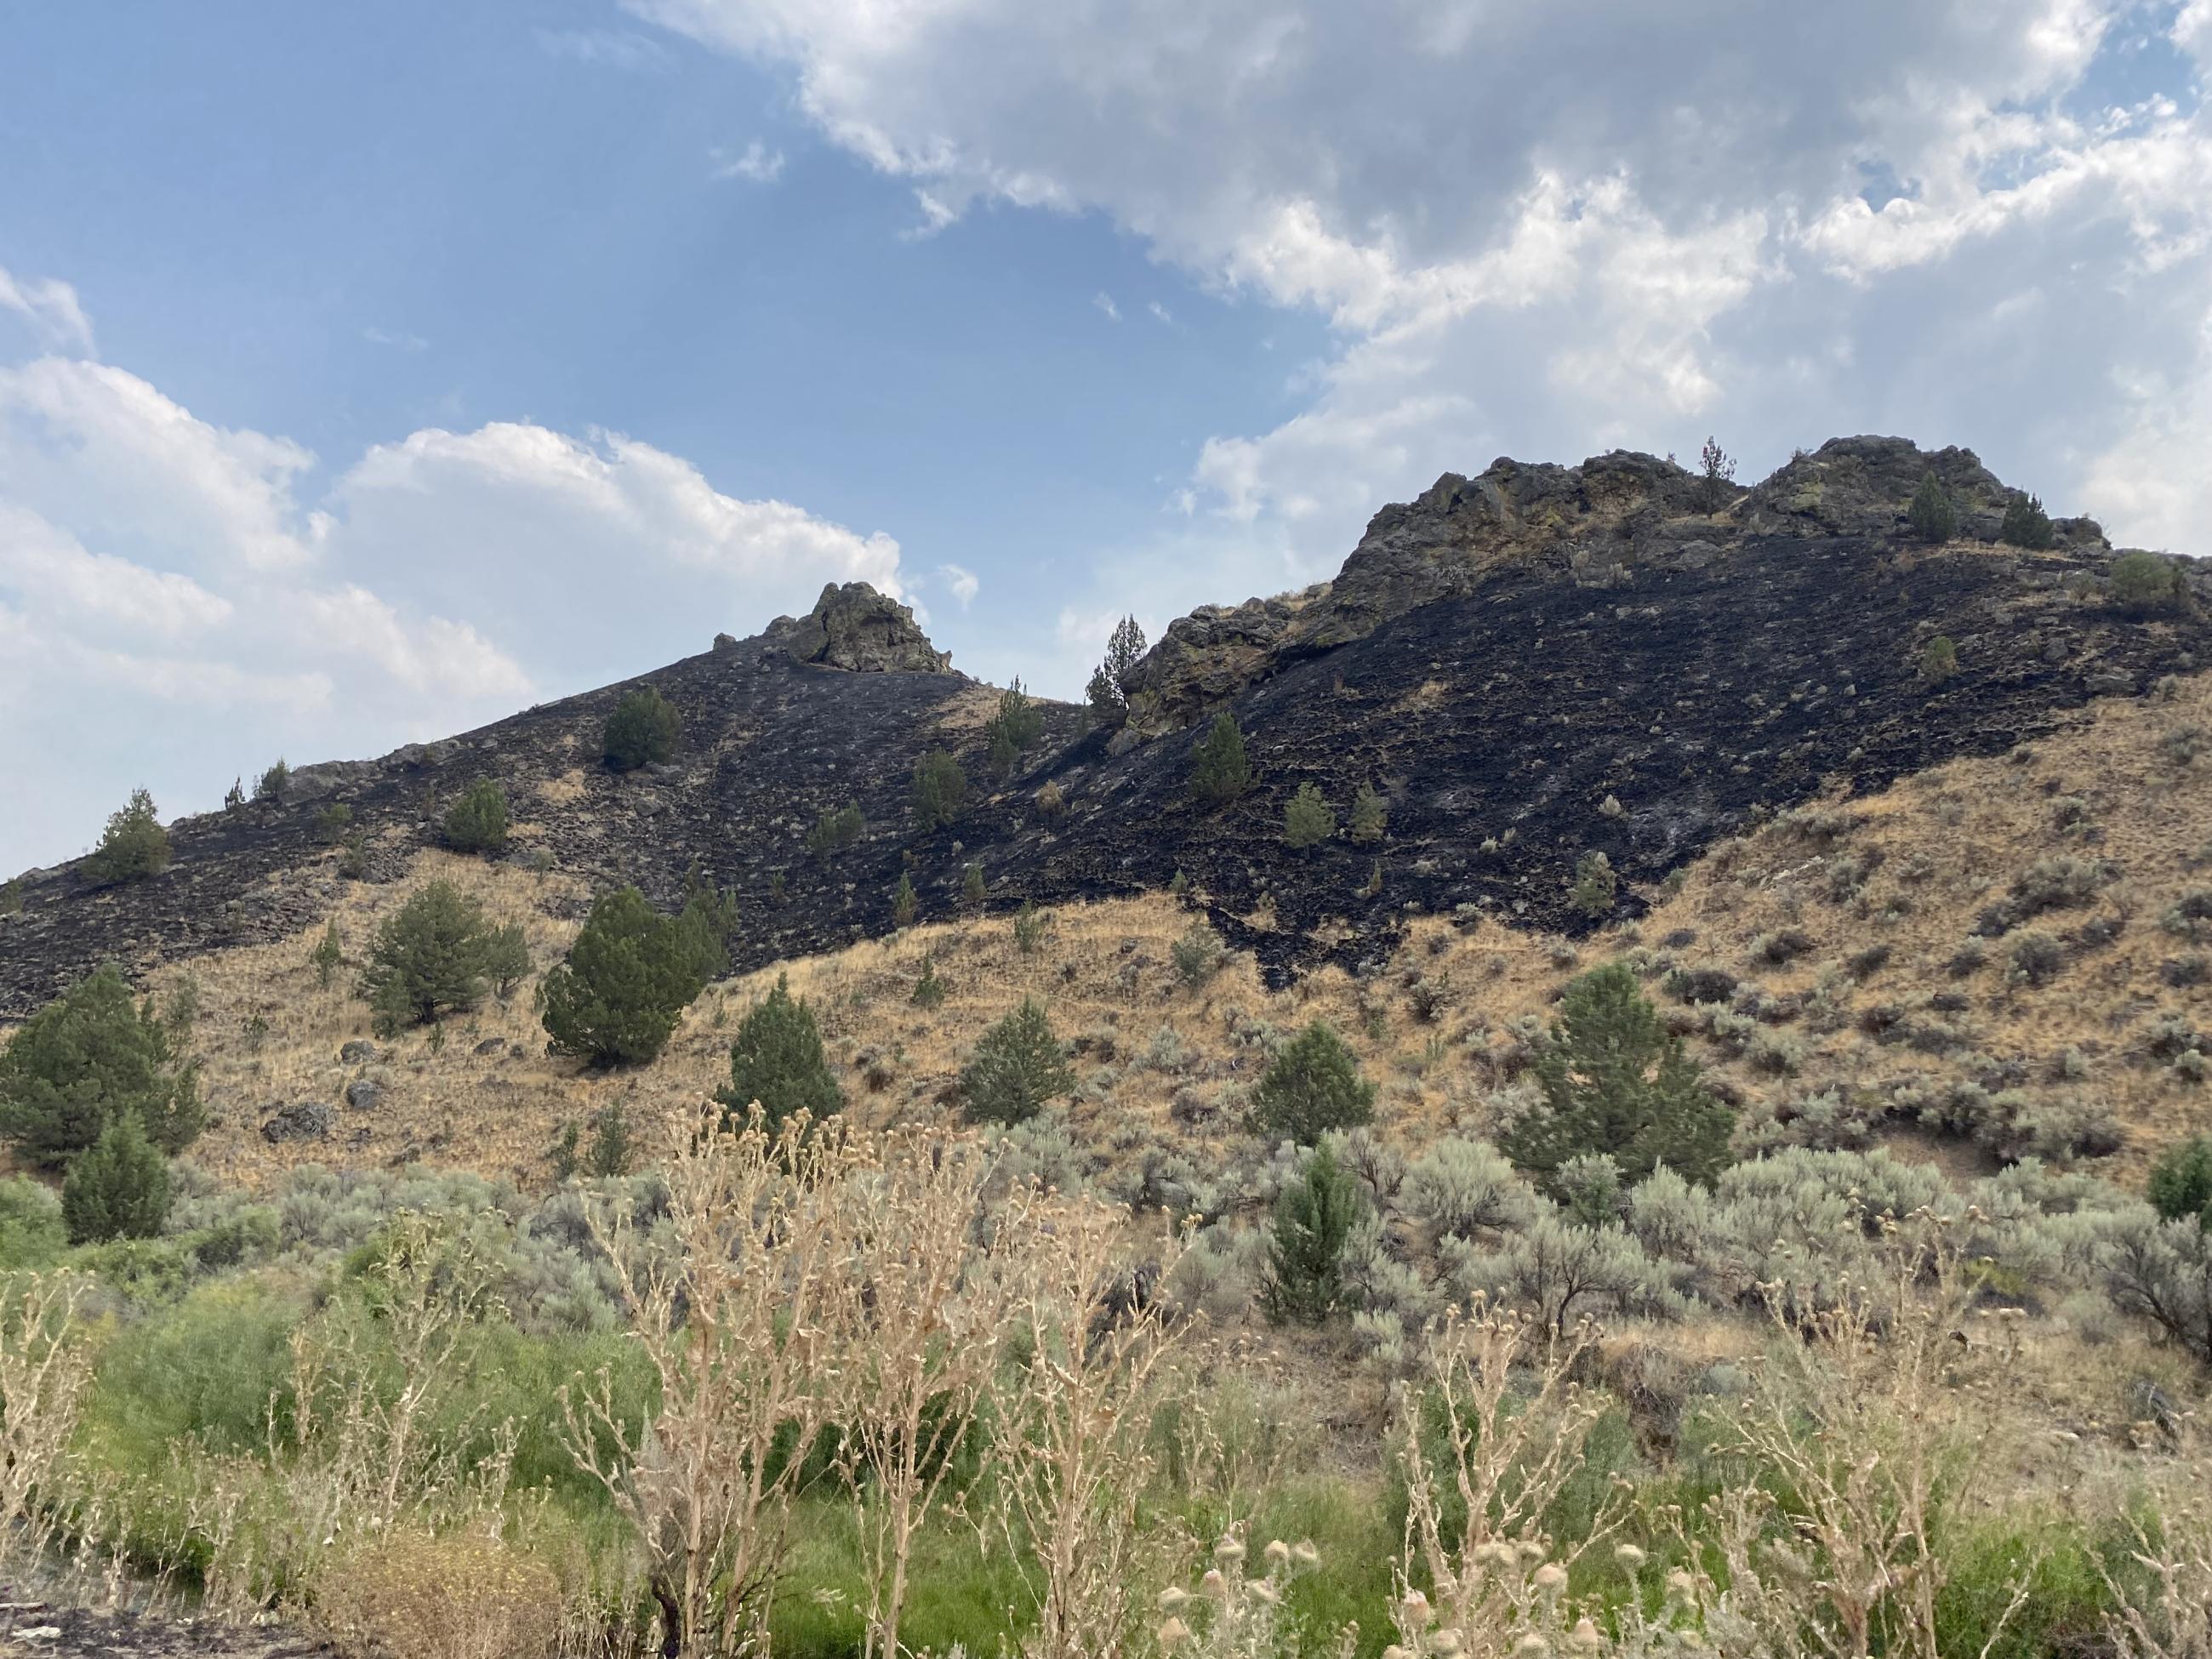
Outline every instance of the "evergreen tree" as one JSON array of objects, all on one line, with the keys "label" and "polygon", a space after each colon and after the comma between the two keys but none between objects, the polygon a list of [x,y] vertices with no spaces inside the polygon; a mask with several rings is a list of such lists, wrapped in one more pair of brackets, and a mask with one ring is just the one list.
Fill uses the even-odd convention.
[{"label": "evergreen tree", "polygon": [[2055,541],[2054,526],[2039,498],[2030,494],[2015,494],[2008,500],[1998,536],[2002,542],[2025,549],[2039,550],[2051,549]]},{"label": "evergreen tree", "polygon": [[2111,595],[2124,609],[2136,615],[2151,614],[2172,606],[2179,592],[2179,579],[2176,568],[2154,552],[2136,550],[2123,554],[2112,563],[2109,579]]},{"label": "evergreen tree", "polygon": [[1958,534],[1958,518],[1954,503],[1932,470],[1926,471],[1908,510],[1908,521],[1913,532],[1923,540],[1936,543],[1948,542]]},{"label": "evergreen tree", "polygon": [[1627,965],[1614,963],[1584,973],[1568,985],[1547,1039],[1540,1045],[1532,1070],[1543,1096],[1540,1104],[1508,1127],[1499,1143],[1515,1164],[1551,1187],[1569,1162],[1584,1153],[1608,1154],[1629,1183],[1639,1182],[1662,1164],[1694,1182],[1709,1182],[1727,1164],[1734,1115],[1704,1087],[1698,1068],[1662,1022]]},{"label": "evergreen tree", "polygon": [[149,791],[142,787],[133,791],[125,807],[110,817],[98,844],[84,861],[84,872],[97,885],[113,885],[152,877],[167,867],[172,855],[167,832],[158,821],[155,806]]},{"label": "evergreen tree", "polygon": [[1349,825],[1352,838],[1357,844],[1368,845],[1382,841],[1387,832],[1388,810],[1382,798],[1369,785],[1362,784],[1355,799]]},{"label": "evergreen tree", "polygon": [[1254,1093],[1255,1127],[1270,1136],[1306,1146],[1317,1145],[1325,1133],[1363,1125],[1371,1119],[1376,1085],[1363,1078],[1356,1057],[1327,1022],[1317,1019],[1276,1054]]},{"label": "evergreen tree", "polygon": [[1133,616],[1125,616],[1111,633],[1103,659],[1094,672],[1086,689],[1086,698],[1095,716],[1105,724],[1118,727],[1126,719],[1128,698],[1128,678],[1146,652],[1146,640]]},{"label": "evergreen tree", "polygon": [[933,1010],[943,1004],[945,995],[945,987],[935,969],[933,956],[926,954],[910,999],[915,1006],[928,1010]]},{"label": "evergreen tree", "polygon": [[817,860],[827,863],[834,854],[850,847],[858,840],[865,827],[864,817],[856,803],[848,803],[842,807],[824,811],[805,837],[806,848]]},{"label": "evergreen tree", "polygon": [[171,1197],[170,1173],[163,1152],[151,1141],[136,1113],[125,1110],[109,1121],[94,1144],[72,1163],[64,1183],[61,1210],[70,1243],[80,1245],[121,1238],[150,1238],[158,1235],[167,1218]]},{"label": "evergreen tree", "polygon": [[1291,799],[1285,805],[1283,834],[1285,843],[1295,849],[1306,849],[1330,838],[1335,833],[1336,816],[1315,783],[1301,783]]},{"label": "evergreen tree", "polygon": [[909,875],[902,872],[892,893],[892,915],[895,926],[902,928],[911,925],[918,914],[918,897]]},{"label": "evergreen tree", "polygon": [[1357,1178],[1341,1167],[1326,1146],[1312,1153],[1297,1177],[1283,1189],[1274,1206],[1261,1298],[1271,1321],[1319,1325],[1343,1299],[1343,1257],[1352,1235],[1367,1216],[1368,1206]]},{"label": "evergreen tree", "polygon": [[1001,693],[999,707],[987,730],[990,765],[994,775],[1003,780],[1012,775],[1022,756],[1042,738],[1044,726],[1042,712],[1026,693],[1018,677],[1009,689]]},{"label": "evergreen tree", "polygon": [[1217,713],[1205,738],[1194,752],[1191,783],[1194,795],[1206,805],[1218,805],[1236,798],[1249,787],[1253,777],[1243,737],[1232,714],[1225,708]]},{"label": "evergreen tree", "polygon": [[32,1167],[52,1172],[95,1142],[109,1122],[131,1115],[159,1145],[174,1152],[191,1144],[203,1124],[195,1069],[178,1051],[176,1033],[156,1013],[150,999],[136,1004],[118,969],[111,964],[96,970],[30,1018],[0,1051],[0,1133]]},{"label": "evergreen tree", "polygon": [[332,918],[327,922],[325,933],[311,953],[310,961],[316,971],[319,987],[326,990],[331,988],[338,969],[343,965],[343,947],[336,920]]},{"label": "evergreen tree", "polygon": [[624,886],[599,896],[565,960],[547,973],[538,992],[542,1022],[556,1048],[602,1066],[646,1063],[660,1053],[700,986],[696,946],[678,923],[658,913],[635,886]]},{"label": "evergreen tree", "polygon": [[1923,651],[1919,664],[1919,673],[1922,679],[1929,685],[1941,684],[1958,672],[1959,659],[1955,643],[1948,636],[1940,635],[1929,641]]},{"label": "evergreen tree", "polygon": [[291,769],[285,759],[281,757],[258,778],[252,798],[257,802],[280,803],[289,780]]},{"label": "evergreen tree", "polygon": [[968,1121],[1012,1125],[1033,1119],[1048,1100],[1072,1091],[1075,1080],[1042,1004],[1026,997],[1020,1006],[996,1024],[981,1040],[960,1076],[959,1089]]},{"label": "evergreen tree", "polygon": [[2212,1231],[2212,1138],[2197,1136],[2159,1158],[2147,1181],[2146,1196],[2162,1218],[2171,1220],[2196,1217],[2208,1231]]},{"label": "evergreen tree", "polygon": [[447,812],[443,823],[444,840],[452,849],[461,853],[497,852],[507,845],[509,824],[508,804],[503,788],[494,780],[482,778],[471,785]]},{"label": "evergreen tree", "polygon": [[520,923],[512,923],[493,929],[485,941],[483,962],[484,973],[501,1000],[507,1000],[531,970],[532,963],[525,932]]},{"label": "evergreen tree", "polygon": [[921,828],[925,831],[950,825],[957,820],[964,805],[967,785],[964,775],[953,754],[940,748],[926,752],[916,763],[913,783],[914,810]]},{"label": "evergreen tree", "polygon": [[584,1158],[584,1167],[589,1175],[604,1180],[628,1175],[634,1154],[633,1139],[621,1103],[611,1102],[592,1117],[592,1137]]},{"label": "evergreen tree", "polygon": [[605,763],[618,772],[667,762],[674,753],[680,732],[680,719],[675,708],[656,689],[646,687],[624,694],[604,725],[602,746]]},{"label": "evergreen tree", "polygon": [[1570,902],[1579,913],[1594,919],[1610,914],[1616,901],[1618,878],[1606,854],[1597,849],[1585,852],[1577,861]]},{"label": "evergreen tree", "polygon": [[1025,898],[1012,921],[1012,933],[1018,951],[1024,955],[1034,954],[1042,943],[1052,921],[1050,913],[1038,911],[1032,900]]},{"label": "evergreen tree", "polygon": [[829,1067],[815,1017],[806,1002],[789,995],[787,976],[780,975],[775,989],[747,1013],[732,1045],[731,1083],[714,1097],[730,1115],[740,1120],[757,1101],[771,1129],[802,1110],[817,1121],[841,1109],[842,1096]]},{"label": "evergreen tree", "polygon": [[518,978],[528,969],[526,947],[519,973],[511,957],[520,934],[505,937],[489,922],[480,904],[446,881],[435,879],[420,889],[377,930],[360,986],[361,994],[369,1002],[375,1030],[387,1038],[408,1025],[429,1023],[447,1011],[473,1006],[485,995],[488,977]]},{"label": "evergreen tree", "polygon": [[963,901],[972,908],[980,908],[984,902],[987,894],[987,883],[980,861],[971,861],[966,867],[963,882]]},{"label": "evergreen tree", "polygon": [[1714,437],[1709,435],[1701,450],[1698,500],[1701,510],[1710,514],[1717,511],[1727,502],[1729,488],[1732,483],[1736,468],[1736,461],[1727,454]]},{"label": "evergreen tree", "polygon": [[243,807],[247,800],[242,785],[242,776],[235,776],[233,784],[225,793],[222,803],[225,811],[234,811]]},{"label": "evergreen tree", "polygon": [[674,924],[692,973],[693,983],[686,1001],[730,970],[729,941],[737,927],[737,905],[734,891],[717,888],[696,860],[687,877],[685,902]]}]

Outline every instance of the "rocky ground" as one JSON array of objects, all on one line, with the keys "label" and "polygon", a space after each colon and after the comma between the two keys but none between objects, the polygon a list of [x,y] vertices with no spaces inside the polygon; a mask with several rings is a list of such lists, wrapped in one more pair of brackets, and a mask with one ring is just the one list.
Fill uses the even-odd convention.
[{"label": "rocky ground", "polygon": [[[30,875],[22,914],[0,923],[0,1018],[22,1015],[102,959],[132,968],[296,933],[326,908],[336,852],[318,837],[319,816],[342,802],[368,836],[368,878],[394,879],[435,836],[444,806],[477,778],[497,778],[514,805],[514,859],[578,878],[578,893],[623,879],[672,904],[695,863],[740,898],[740,969],[842,946],[891,927],[890,890],[908,873],[927,917],[953,911],[968,862],[982,863],[995,906],[1119,896],[1190,878],[1226,933],[1279,976],[1323,958],[1352,965],[1385,951],[1408,916],[1474,907],[1533,926],[1587,929],[1567,895],[1577,858],[1603,850],[1623,877],[1621,914],[1638,908],[1629,883],[1655,880],[1753,819],[1841,780],[1863,791],[1954,757],[1999,754],[2096,696],[2144,694],[2163,676],[2212,663],[2212,573],[2190,566],[2197,598],[2154,618],[2126,614],[2103,594],[2113,552],[2087,520],[2062,521],[2054,550],[2029,553],[1990,541],[2007,491],[1965,450],[1924,456],[1899,440],[1839,440],[1704,513],[1691,475],[1650,457],[1613,455],[1573,468],[1498,465],[1380,513],[1337,583],[1299,597],[1178,622],[1139,670],[1128,732],[1089,730],[1081,710],[1048,704],[1044,739],[1016,778],[984,781],[984,727],[996,693],[953,672],[900,608],[860,586],[828,591],[814,613],[647,675],[378,761],[301,768],[282,799],[174,825],[174,865],[153,880],[95,892],[74,866]],[[682,711],[684,739],[672,764],[617,776],[599,763],[599,726],[625,690],[655,686]],[[1342,814],[1363,782],[1389,798],[1388,839],[1291,851],[1280,839],[1282,806],[1301,782],[1316,783]],[[1251,744],[1255,787],[1227,808],[1203,809],[1188,793],[1188,752],[1212,706],[1231,708]],[[908,805],[915,760],[937,745],[956,750],[974,781],[968,812],[951,829],[917,834]],[[1960,539],[1930,548],[1903,528],[1911,488],[1932,466],[1961,503]],[[850,800],[868,819],[861,842],[825,865],[805,852],[806,829]],[[1960,672],[1936,685],[1921,676],[1921,652],[1940,633],[1956,643]],[[1048,817],[1036,799],[1050,782],[1066,805]]]},{"label": "rocky ground", "polygon": [[8,1659],[313,1659],[331,1650],[272,1628],[241,1628],[185,1616],[98,1612],[54,1604],[23,1595],[16,1586],[0,1584],[0,1655]]}]

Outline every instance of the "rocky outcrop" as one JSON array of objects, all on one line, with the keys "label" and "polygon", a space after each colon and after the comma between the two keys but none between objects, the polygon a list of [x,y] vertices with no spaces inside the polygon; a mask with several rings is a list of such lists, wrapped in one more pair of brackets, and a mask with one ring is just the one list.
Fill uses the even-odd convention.
[{"label": "rocky outcrop", "polygon": [[911,610],[863,582],[826,585],[812,611],[802,618],[779,617],[768,629],[769,637],[796,662],[818,665],[854,672],[951,673],[951,654],[936,650],[915,620]]}]

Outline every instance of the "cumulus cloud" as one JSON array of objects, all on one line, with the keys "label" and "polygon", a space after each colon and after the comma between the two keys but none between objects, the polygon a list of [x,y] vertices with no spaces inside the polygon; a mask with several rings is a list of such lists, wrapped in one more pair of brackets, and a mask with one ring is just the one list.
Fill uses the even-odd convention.
[{"label": "cumulus cloud", "polygon": [[935,574],[939,580],[952,595],[963,610],[971,604],[980,591],[980,580],[974,573],[957,564],[949,562],[938,567]]},{"label": "cumulus cloud", "polygon": [[[1181,506],[1214,520],[1240,570],[1278,566],[1293,580],[1328,573],[1376,506],[1502,453],[1569,460],[1614,444],[1689,450],[1715,430],[1758,471],[1838,431],[1900,430],[1929,443],[1964,442],[2066,510],[2102,512],[2124,538],[2212,519],[2203,469],[2182,466],[2212,372],[2191,343],[2212,276],[2212,122],[2190,76],[2114,101],[2108,64],[2212,62],[2208,0],[1878,0],[1840,9],[1717,0],[1696,13],[1600,0],[1500,9],[1462,0],[1234,0],[1049,6],[1005,0],[623,0],[634,15],[790,73],[799,106],[834,143],[910,186],[940,229],[979,202],[1104,215],[1205,286],[1325,317],[1336,337],[1298,412],[1267,431],[1219,433],[1197,448]],[[1183,586],[1188,526],[1115,564],[1149,596]]]},{"label": "cumulus cloud", "polygon": [[43,346],[80,350],[89,356],[94,349],[91,325],[72,285],[55,278],[18,278],[4,267],[0,267],[0,313],[11,313],[28,324]]},{"label": "cumulus cloud", "polygon": [[211,807],[230,780],[286,753],[295,762],[379,753],[403,741],[465,730],[532,700],[600,684],[704,647],[717,627],[748,633],[780,611],[805,610],[825,580],[861,580],[901,592],[899,547],[889,536],[858,534],[786,502],[726,495],[685,459],[620,434],[566,434],[532,424],[497,422],[465,434],[429,428],[368,450],[319,490],[318,458],[283,437],[216,427],[129,371],[79,358],[48,357],[0,370],[0,773],[46,779],[0,822],[0,868],[79,852],[131,786],[146,783],[167,811]]}]

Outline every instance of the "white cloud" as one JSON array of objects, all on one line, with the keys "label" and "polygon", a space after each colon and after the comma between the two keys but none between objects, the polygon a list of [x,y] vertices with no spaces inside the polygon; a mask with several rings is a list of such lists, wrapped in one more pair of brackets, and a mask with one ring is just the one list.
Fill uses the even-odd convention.
[{"label": "white cloud", "polygon": [[91,325],[73,286],[61,280],[19,278],[0,266],[0,312],[12,313],[27,320],[44,347],[73,349],[90,355],[95,350]]},{"label": "white cloud", "polygon": [[937,567],[936,575],[964,610],[971,604],[980,591],[980,580],[975,574],[960,565],[948,562]]},{"label": "white cloud", "polygon": [[598,29],[557,30],[538,27],[532,32],[540,50],[551,58],[631,72],[655,71],[666,68],[670,61],[668,52],[659,42],[635,32]]},{"label": "white cloud", "polygon": [[769,148],[758,139],[750,141],[743,150],[734,155],[719,148],[709,152],[714,164],[714,177],[719,179],[736,179],[760,184],[772,183],[780,178],[787,161],[781,151]]},{"label": "white cloud", "polygon": [[1156,300],[1148,302],[1147,309],[1150,314],[1162,324],[1172,325],[1174,319],[1170,309],[1161,302]]},{"label": "white cloud", "polygon": [[1103,290],[1094,295],[1092,303],[1110,322],[1120,323],[1122,315],[1112,296]]},{"label": "white cloud", "polygon": [[372,326],[362,330],[362,338],[371,343],[391,348],[410,354],[417,354],[428,349],[429,342],[422,337],[406,331],[391,331]]}]

